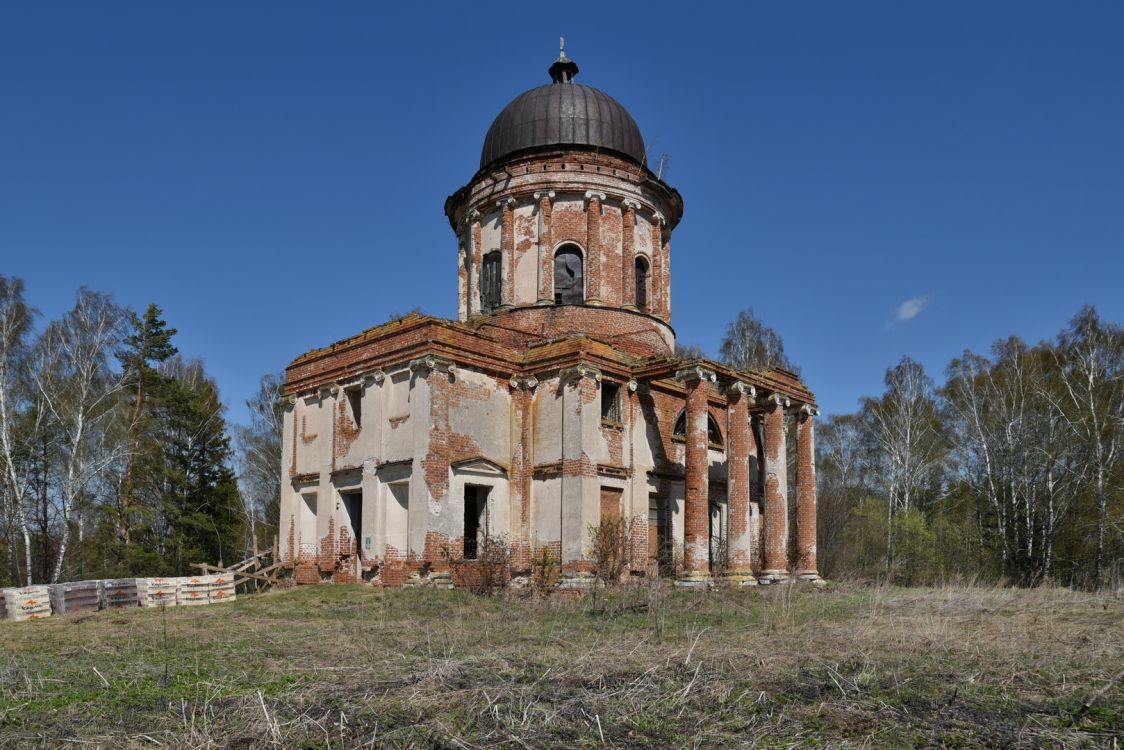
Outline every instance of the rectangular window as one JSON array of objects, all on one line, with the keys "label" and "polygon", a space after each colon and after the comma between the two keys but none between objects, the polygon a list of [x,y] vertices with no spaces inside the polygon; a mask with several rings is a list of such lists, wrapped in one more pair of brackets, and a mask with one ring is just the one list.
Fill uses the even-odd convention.
[{"label": "rectangular window", "polygon": [[621,422],[620,392],[620,384],[603,381],[601,384],[601,419],[619,423]]}]

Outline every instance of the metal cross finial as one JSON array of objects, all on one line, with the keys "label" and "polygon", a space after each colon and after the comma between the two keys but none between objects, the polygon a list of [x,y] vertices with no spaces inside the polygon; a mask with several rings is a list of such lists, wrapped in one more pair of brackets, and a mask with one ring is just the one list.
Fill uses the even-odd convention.
[{"label": "metal cross finial", "polygon": [[564,37],[560,37],[560,58],[565,58],[565,50],[564,48],[565,44]]}]

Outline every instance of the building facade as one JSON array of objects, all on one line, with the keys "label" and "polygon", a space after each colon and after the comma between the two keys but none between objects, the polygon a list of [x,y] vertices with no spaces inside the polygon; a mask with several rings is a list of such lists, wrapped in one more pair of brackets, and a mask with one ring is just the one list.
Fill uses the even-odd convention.
[{"label": "building facade", "polygon": [[[518,96],[498,115],[485,137],[479,171],[446,201],[445,212],[457,239],[458,320],[411,315],[302,355],[286,368],[280,555],[299,583],[365,580],[389,586],[421,578],[446,580],[451,566],[476,558],[483,540],[501,537],[512,549],[512,574],[530,573],[534,559],[559,560],[564,582],[578,582],[593,569],[591,530],[608,518],[625,520],[629,530],[627,576],[673,575],[685,585],[706,585],[718,575],[738,584],[769,583],[794,577],[817,580],[813,418],[818,414],[813,395],[792,372],[741,372],[708,360],[677,358],[671,319],[671,237],[684,212],[681,196],[647,167],[642,135],[630,114],[608,94],[574,82],[578,66],[563,53],[550,68],[551,82]],[[786,438],[795,432],[795,487],[790,489]]]}]

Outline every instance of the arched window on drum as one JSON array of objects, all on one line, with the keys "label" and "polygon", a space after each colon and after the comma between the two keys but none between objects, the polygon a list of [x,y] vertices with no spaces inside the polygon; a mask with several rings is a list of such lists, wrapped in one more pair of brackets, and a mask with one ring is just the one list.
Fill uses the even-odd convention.
[{"label": "arched window on drum", "polygon": [[583,258],[580,249],[574,245],[564,245],[556,252],[554,260],[554,300],[556,304],[584,304]]},{"label": "arched window on drum", "polygon": [[637,256],[635,262],[635,304],[637,309],[642,312],[648,312],[650,287],[650,267],[647,258],[641,256]]}]

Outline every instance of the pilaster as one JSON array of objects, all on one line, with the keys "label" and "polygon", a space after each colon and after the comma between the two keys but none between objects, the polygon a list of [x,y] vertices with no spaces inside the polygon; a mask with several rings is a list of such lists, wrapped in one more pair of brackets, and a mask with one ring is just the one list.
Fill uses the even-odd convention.
[{"label": "pilaster", "polygon": [[555,197],[555,191],[540,191],[534,193],[534,198],[538,203],[538,245],[539,255],[538,296],[536,304],[541,305],[553,304],[553,247],[551,226],[552,204]]},{"label": "pilaster", "polygon": [[605,193],[596,191],[586,191],[585,196],[588,203],[586,214],[587,218],[587,236],[586,247],[587,257],[585,267],[585,271],[587,287],[586,304],[595,305],[601,305],[602,268],[601,223],[602,203],[606,197]]}]

